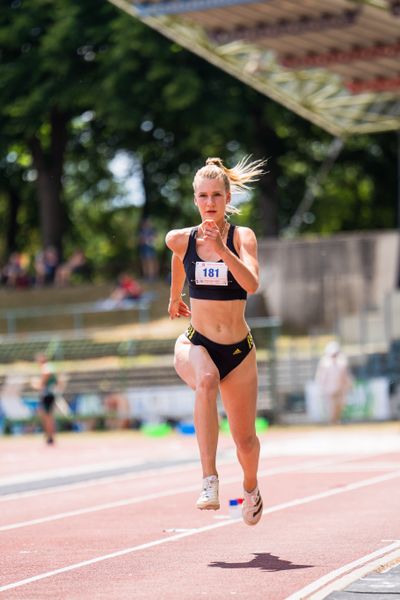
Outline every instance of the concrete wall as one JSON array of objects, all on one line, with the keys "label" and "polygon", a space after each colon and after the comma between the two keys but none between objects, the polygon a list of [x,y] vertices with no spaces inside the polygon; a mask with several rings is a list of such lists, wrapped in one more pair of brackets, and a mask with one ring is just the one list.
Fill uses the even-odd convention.
[{"label": "concrete wall", "polygon": [[340,316],[356,313],[361,310],[373,310],[382,308],[386,294],[396,288],[399,280],[400,234],[397,230],[396,231],[374,232],[339,234],[326,238],[287,240],[266,239],[259,242],[260,280],[260,290],[264,295],[269,314],[279,317],[284,324],[302,330],[309,330],[314,327],[332,328]]},{"label": "concrete wall", "polygon": [[387,294],[384,305],[380,309],[371,311],[363,311],[356,314],[341,316],[338,320],[336,333],[343,344],[356,344],[364,346],[372,343],[375,349],[379,347],[388,349],[392,341],[400,339],[400,289]]}]

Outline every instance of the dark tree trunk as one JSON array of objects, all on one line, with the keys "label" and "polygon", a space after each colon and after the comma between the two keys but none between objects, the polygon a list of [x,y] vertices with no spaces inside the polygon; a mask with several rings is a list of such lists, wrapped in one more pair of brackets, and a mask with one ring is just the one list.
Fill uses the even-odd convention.
[{"label": "dark tree trunk", "polygon": [[19,208],[21,204],[21,198],[18,192],[11,186],[8,190],[8,219],[6,237],[6,254],[8,255],[13,252],[16,248],[16,241],[18,230],[18,214]]},{"label": "dark tree trunk", "polygon": [[154,195],[151,183],[147,172],[145,166],[143,166],[143,177],[144,199],[144,203],[142,207],[141,214],[141,218],[144,219],[151,215],[151,211],[152,199]]},{"label": "dark tree trunk", "polygon": [[37,183],[41,234],[43,247],[54,246],[62,255],[62,241],[64,230],[64,213],[62,203],[62,177],[67,136],[67,116],[54,109],[50,117],[51,129],[51,140],[49,150],[45,149],[37,136],[30,139],[28,143],[33,157],[33,162],[38,174]]},{"label": "dark tree trunk", "polygon": [[257,186],[260,192],[259,205],[259,215],[261,234],[264,237],[277,237],[279,233],[278,212],[278,198],[277,179],[278,173],[277,158],[279,150],[280,142],[274,130],[265,123],[265,118],[261,110],[256,110],[253,114],[253,120],[254,134],[253,138],[254,156],[257,158],[267,158],[268,162],[266,168],[267,174],[263,176]]}]

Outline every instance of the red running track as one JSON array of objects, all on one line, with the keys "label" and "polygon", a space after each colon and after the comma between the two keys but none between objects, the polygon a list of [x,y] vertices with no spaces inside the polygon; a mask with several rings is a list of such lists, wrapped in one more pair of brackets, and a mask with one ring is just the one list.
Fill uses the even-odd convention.
[{"label": "red running track", "polygon": [[[275,600],[326,597],[331,583],[340,588],[341,577],[356,578],[360,567],[371,570],[377,563],[400,558],[400,427],[394,423],[370,426],[272,429],[261,437],[260,486],[264,500],[264,515],[257,527],[249,527],[228,515],[228,500],[241,495],[241,475],[229,435],[222,435],[220,441],[221,511],[200,512],[193,506],[202,483],[194,437],[174,434],[164,438],[148,438],[137,432],[94,434],[70,434],[59,436],[56,447],[44,447],[41,437],[1,438],[0,492],[10,491],[0,497],[0,597],[9,600],[56,600],[195,599],[206,597],[217,600],[232,598]],[[43,489],[12,492],[12,485],[27,486],[33,482],[45,484]],[[65,483],[62,477],[86,474],[88,481]],[[112,471],[122,467],[131,471],[119,474]]]}]

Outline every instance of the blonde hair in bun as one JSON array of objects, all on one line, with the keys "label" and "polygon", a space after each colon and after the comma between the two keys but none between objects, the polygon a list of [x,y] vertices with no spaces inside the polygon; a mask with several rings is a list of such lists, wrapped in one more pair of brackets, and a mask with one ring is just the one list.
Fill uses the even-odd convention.
[{"label": "blonde hair in bun", "polygon": [[[193,187],[196,191],[197,182],[201,179],[205,178],[210,179],[223,179],[226,192],[242,192],[251,188],[250,184],[258,180],[265,172],[263,168],[267,162],[266,160],[259,160],[251,161],[251,156],[245,156],[235,166],[230,169],[225,166],[221,158],[215,157],[207,158],[205,165],[196,172],[193,182]],[[238,214],[239,210],[227,203],[226,211]]]}]

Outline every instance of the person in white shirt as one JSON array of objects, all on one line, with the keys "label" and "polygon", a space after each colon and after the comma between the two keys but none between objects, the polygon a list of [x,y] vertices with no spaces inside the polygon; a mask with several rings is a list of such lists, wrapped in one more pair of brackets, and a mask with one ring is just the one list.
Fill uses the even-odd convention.
[{"label": "person in white shirt", "polygon": [[347,359],[336,340],[327,344],[324,354],[321,358],[318,365],[315,377],[323,402],[326,403],[331,423],[340,423],[342,413],[345,403],[346,395],[352,386],[352,378]]}]

